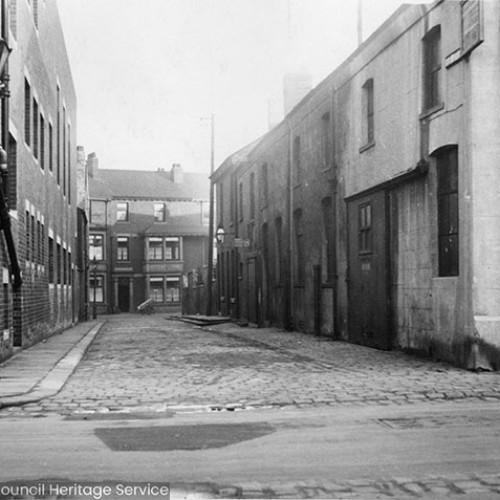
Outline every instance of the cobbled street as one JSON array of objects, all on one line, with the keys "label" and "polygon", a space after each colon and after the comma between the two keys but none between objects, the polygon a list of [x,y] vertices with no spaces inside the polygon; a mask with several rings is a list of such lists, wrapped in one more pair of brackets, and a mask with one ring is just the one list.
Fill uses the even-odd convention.
[{"label": "cobbled street", "polygon": [[123,411],[144,412],[160,412],[170,410],[206,410],[319,405],[403,405],[427,401],[440,402],[454,400],[500,401],[500,375],[490,372],[474,373],[430,360],[417,358],[398,352],[385,352],[299,333],[266,328],[244,328],[229,323],[202,328],[160,315],[144,316],[110,316],[80,364],[63,389],[56,396],[21,407],[4,408],[0,416],[38,416],[53,412],[63,414]]},{"label": "cobbled street", "polygon": [[[9,460],[1,463],[4,478],[19,479],[20,471],[30,471],[26,479],[61,478],[67,481],[125,479],[171,481],[174,498],[331,498],[335,499],[422,498],[490,499],[500,497],[497,418],[500,401],[500,374],[496,372],[473,372],[394,351],[386,352],[276,328],[247,328],[230,323],[201,327],[159,314],[153,315],[119,315],[100,318],[105,323],[61,391],[32,403],[0,409],[1,446]],[[210,433],[211,444],[204,443],[204,433]]]}]

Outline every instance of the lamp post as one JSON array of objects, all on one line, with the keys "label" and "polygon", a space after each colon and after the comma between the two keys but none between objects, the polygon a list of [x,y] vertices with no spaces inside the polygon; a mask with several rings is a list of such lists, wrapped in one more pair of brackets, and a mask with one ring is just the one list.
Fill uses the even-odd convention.
[{"label": "lamp post", "polygon": [[97,269],[96,256],[94,256],[93,259],[93,303],[92,314],[93,320],[97,318],[96,300],[97,280],[96,282],[97,275],[96,277]]}]

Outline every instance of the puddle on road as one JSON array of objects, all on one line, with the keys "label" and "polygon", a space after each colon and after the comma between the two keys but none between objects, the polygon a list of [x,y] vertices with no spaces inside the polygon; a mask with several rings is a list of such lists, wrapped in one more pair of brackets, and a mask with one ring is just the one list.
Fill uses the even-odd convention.
[{"label": "puddle on road", "polygon": [[112,451],[163,451],[186,450],[199,450],[220,448],[272,434],[277,429],[266,423],[242,423],[240,424],[212,424],[140,427],[132,428],[128,427],[110,428],[96,428],[94,432]]}]

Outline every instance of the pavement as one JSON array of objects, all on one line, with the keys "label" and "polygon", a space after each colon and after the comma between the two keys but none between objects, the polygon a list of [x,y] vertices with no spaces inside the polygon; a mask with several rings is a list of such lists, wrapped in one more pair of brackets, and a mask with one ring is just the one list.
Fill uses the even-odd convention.
[{"label": "pavement", "polygon": [[0,365],[0,408],[23,405],[37,402],[58,393],[76,368],[96,335],[104,324],[104,321],[89,321],[65,330],[24,350],[20,350]]}]

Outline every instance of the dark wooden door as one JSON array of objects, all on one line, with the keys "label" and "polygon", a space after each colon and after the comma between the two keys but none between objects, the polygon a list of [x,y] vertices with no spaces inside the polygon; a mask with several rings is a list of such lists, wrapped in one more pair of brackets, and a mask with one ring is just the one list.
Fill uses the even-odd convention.
[{"label": "dark wooden door", "polygon": [[348,219],[349,241],[348,260],[349,270],[348,289],[349,311],[348,315],[349,323],[349,339],[353,342],[382,349],[387,349],[391,347],[390,343],[388,293],[387,288],[388,276],[387,239],[389,234],[387,226],[386,203],[385,191],[380,191],[364,197],[357,198],[348,202]]},{"label": "dark wooden door", "polygon": [[254,324],[258,324],[257,297],[257,279],[256,258],[250,258],[247,262],[247,301],[248,321]]},{"label": "dark wooden door", "polygon": [[118,308],[120,312],[129,312],[130,308],[130,284],[128,278],[120,278],[118,281]]}]

